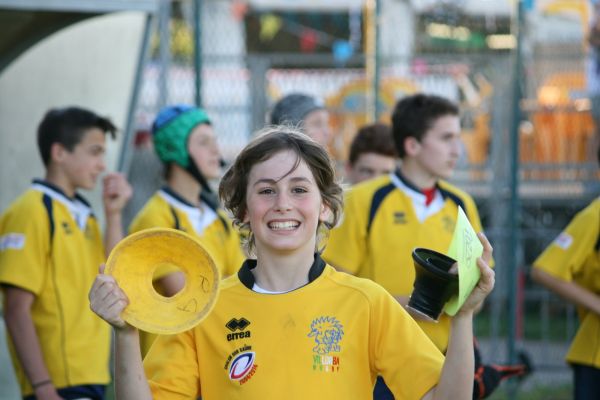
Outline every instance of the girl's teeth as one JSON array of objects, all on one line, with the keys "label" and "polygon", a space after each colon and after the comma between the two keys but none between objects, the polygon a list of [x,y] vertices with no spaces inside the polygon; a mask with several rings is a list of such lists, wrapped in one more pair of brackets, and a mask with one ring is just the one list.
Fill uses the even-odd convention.
[{"label": "girl's teeth", "polygon": [[286,222],[272,222],[269,224],[269,228],[277,230],[290,229],[296,228],[298,226],[298,222],[288,221]]}]

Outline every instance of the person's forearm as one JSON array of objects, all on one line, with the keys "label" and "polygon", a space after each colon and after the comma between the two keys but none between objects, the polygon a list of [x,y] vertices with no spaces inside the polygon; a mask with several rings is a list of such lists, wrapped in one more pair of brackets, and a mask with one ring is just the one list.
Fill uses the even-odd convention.
[{"label": "person's forearm", "polygon": [[41,348],[37,334],[30,314],[23,311],[19,312],[11,312],[7,310],[5,318],[7,329],[13,343],[18,358],[31,385],[34,386],[52,386],[53,384],[47,368],[44,361]]},{"label": "person's forearm", "polygon": [[600,316],[600,296],[572,282],[565,281],[557,278],[544,271],[537,268],[532,268],[532,279],[575,305],[583,307]]},{"label": "person's forearm", "polygon": [[435,389],[433,399],[437,400],[446,399],[458,400],[462,399],[467,400],[471,400],[473,395],[474,361],[473,338],[473,312],[460,312],[452,318],[451,331],[445,361],[440,379]]},{"label": "person's forearm", "polygon": [[115,387],[117,400],[143,400],[152,399],[152,395],[144,372],[140,350],[139,335],[137,330],[132,328],[125,329],[115,329]]},{"label": "person's forearm", "polygon": [[123,239],[124,235],[122,224],[122,217],[120,212],[116,212],[112,214],[106,214],[106,225],[104,238],[105,250],[106,258],[109,255],[111,251],[118,242]]}]

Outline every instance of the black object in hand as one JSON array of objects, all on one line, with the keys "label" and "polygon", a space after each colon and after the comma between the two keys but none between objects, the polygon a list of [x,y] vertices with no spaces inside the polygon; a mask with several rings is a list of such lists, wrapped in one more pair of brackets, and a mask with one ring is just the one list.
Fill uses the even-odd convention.
[{"label": "black object in hand", "polygon": [[458,275],[453,273],[448,272],[457,261],[445,255],[435,251],[423,248],[416,248],[412,254],[416,275],[413,292],[408,303],[408,307],[414,311],[430,320],[437,321],[446,302],[454,295],[458,294]]}]

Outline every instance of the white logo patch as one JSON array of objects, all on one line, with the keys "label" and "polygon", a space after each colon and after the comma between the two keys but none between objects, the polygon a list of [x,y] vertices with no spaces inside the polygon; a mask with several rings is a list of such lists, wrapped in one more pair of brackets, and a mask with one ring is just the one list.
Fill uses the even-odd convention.
[{"label": "white logo patch", "polygon": [[564,250],[567,250],[571,245],[573,241],[573,237],[567,233],[566,232],[562,232],[554,241],[555,244],[559,247]]},{"label": "white logo patch", "polygon": [[25,242],[25,235],[18,233],[8,233],[0,237],[0,251],[9,250],[7,249],[20,250],[24,248]]}]

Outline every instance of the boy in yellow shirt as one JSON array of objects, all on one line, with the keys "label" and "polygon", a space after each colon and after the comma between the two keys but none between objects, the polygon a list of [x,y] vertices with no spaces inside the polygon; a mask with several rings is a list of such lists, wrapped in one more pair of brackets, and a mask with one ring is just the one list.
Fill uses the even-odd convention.
[{"label": "boy in yellow shirt", "polygon": [[110,379],[109,368],[110,327],[90,311],[87,305],[87,292],[105,256],[122,237],[121,212],[133,191],[122,175],[113,173],[105,175],[103,185],[103,200],[106,218],[106,227],[104,245],[96,218],[89,204],[77,191],[81,189],[92,190],[105,167],[106,134],[114,138],[116,129],[110,120],[78,107],[49,110],[38,127],[38,147],[46,170],[45,179],[33,181],[32,186],[12,204],[0,219],[0,280],[4,294],[5,319],[10,339],[9,345],[16,374],[24,399],[103,399],[105,388]]},{"label": "boy in yellow shirt", "polygon": [[[399,165],[393,172],[354,186],[346,195],[343,220],[341,225],[332,230],[323,257],[330,263],[358,276],[372,279],[387,289],[402,306],[406,306],[413,287],[415,275],[411,253],[415,247],[426,247],[442,253],[447,252],[454,231],[458,207],[464,210],[476,232],[482,230],[477,208],[471,196],[446,181],[452,174],[461,152],[459,108],[447,99],[431,95],[417,94],[398,100],[393,113],[391,132],[400,161]],[[503,378],[526,373],[526,366],[497,367],[477,365],[474,398],[482,398],[490,394]],[[419,325],[442,352],[446,352],[452,319],[444,313],[436,323],[416,318]],[[375,390],[375,398],[380,400],[393,398],[380,380]]]},{"label": "boy in yellow shirt", "polygon": [[[166,185],[153,195],[135,217],[129,228],[130,233],[154,227],[172,228],[184,231],[198,239],[209,253],[223,277],[234,274],[241,266],[244,258],[238,233],[223,210],[219,208],[208,181],[219,178],[221,170],[221,156],[209,117],[203,109],[185,105],[176,105],[163,108],[156,117],[152,130],[155,151],[166,169]],[[185,283],[183,272],[169,269],[163,269],[156,272],[154,285],[165,296],[172,296],[182,289]],[[145,355],[156,336],[144,332],[141,337],[142,354]]]},{"label": "boy in yellow shirt", "polygon": [[[600,198],[597,198],[583,210],[579,212],[562,232],[533,263],[532,277],[537,282],[577,306],[580,325],[566,357],[567,362],[572,365],[574,376],[574,400],[588,400],[600,398],[600,333]],[[600,147],[597,154],[600,163]]]}]

